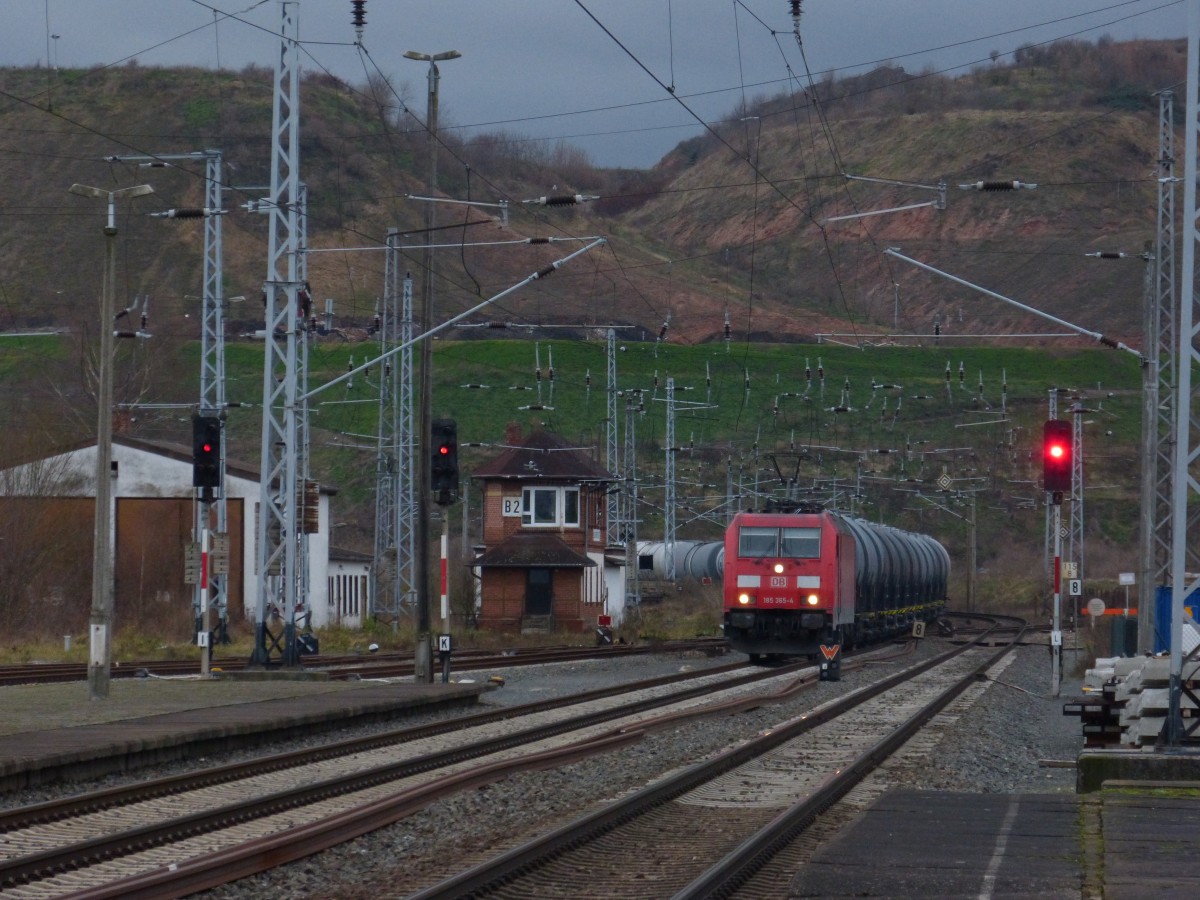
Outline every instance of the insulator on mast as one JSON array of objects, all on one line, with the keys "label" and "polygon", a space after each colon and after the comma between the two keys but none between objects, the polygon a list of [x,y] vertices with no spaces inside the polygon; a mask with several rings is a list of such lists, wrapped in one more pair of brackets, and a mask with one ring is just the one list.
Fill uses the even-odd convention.
[{"label": "insulator on mast", "polygon": [[960,184],[959,189],[964,190],[975,190],[983,192],[994,192],[1011,191],[1023,189],[1031,190],[1037,188],[1038,184],[1024,182],[1017,180],[1010,181],[979,181],[971,183]]},{"label": "insulator on mast", "polygon": [[228,211],[223,209],[205,208],[174,208],[159,212],[150,213],[150,217],[167,218],[177,218],[181,219],[194,218],[203,218],[218,215],[225,215]]},{"label": "insulator on mast", "polygon": [[599,199],[599,195],[589,195],[575,194],[573,195],[562,195],[542,196],[538,198],[522,201],[526,204],[532,205],[553,206],[561,206],[574,205]]}]

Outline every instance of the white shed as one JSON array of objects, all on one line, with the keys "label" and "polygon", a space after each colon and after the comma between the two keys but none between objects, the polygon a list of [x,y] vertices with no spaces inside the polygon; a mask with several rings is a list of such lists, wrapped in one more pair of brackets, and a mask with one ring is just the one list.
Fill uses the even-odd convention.
[{"label": "white shed", "polygon": [[[191,449],[179,444],[152,442],[114,434],[112,460],[114,510],[113,545],[116,609],[119,622],[122,605],[156,600],[191,607],[192,589],[183,583],[184,546],[191,539],[195,515]],[[261,492],[257,470],[229,460],[226,467],[225,491],[230,549],[230,568],[228,580],[229,616],[254,619],[258,595],[255,520]],[[96,444],[92,442],[37,461],[0,471],[0,497],[33,497],[50,503],[95,498]],[[330,622],[328,567],[330,523],[329,498],[335,491],[320,490],[318,532],[309,535],[309,577],[312,626],[319,628]],[[77,564],[90,567],[89,559],[80,559]]]}]

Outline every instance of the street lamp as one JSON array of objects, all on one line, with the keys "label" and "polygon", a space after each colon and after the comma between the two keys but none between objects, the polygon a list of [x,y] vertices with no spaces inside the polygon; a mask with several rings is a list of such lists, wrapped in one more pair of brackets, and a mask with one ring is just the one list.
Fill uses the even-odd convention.
[{"label": "street lamp", "polygon": [[[432,341],[426,339],[421,342],[420,387],[420,403],[417,448],[417,502],[415,580],[418,587],[418,602],[417,643],[415,651],[415,680],[420,683],[431,683],[433,679],[430,614],[428,602],[429,571],[428,554],[431,478],[430,455],[431,444],[432,362]],[[428,62],[427,137],[428,156],[427,193],[432,198],[437,192],[438,62],[458,58],[462,55],[459,51],[453,50],[434,54],[407,51],[402,55],[407,59]],[[426,336],[432,327],[433,287],[433,230],[435,226],[435,204],[431,202],[425,206],[425,236],[424,271],[419,328]]]},{"label": "street lamp", "polygon": [[92,594],[90,626],[88,682],[90,700],[105,699],[109,692],[111,653],[110,631],[113,616],[112,531],[112,488],[111,483],[113,379],[112,362],[114,342],[116,243],[115,203],[118,198],[133,198],[153,193],[153,187],[145,184],[111,191],[74,183],[69,189],[70,194],[107,201],[107,218],[104,230],[106,246],[99,324],[96,475]]}]

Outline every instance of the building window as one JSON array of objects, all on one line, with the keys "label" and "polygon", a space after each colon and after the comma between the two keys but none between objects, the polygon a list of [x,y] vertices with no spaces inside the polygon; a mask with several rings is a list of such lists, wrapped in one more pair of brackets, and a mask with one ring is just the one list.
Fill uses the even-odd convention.
[{"label": "building window", "polygon": [[542,527],[579,526],[579,489],[567,487],[526,487],[522,493],[522,523],[527,526]]}]

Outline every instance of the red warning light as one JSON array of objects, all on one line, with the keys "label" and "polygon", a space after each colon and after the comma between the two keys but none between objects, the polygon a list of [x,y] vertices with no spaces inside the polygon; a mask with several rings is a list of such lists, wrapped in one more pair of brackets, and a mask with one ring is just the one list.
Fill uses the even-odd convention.
[{"label": "red warning light", "polygon": [[1043,438],[1043,469],[1044,489],[1049,492],[1058,493],[1066,493],[1072,491],[1072,426],[1070,422],[1062,420],[1050,420],[1045,423]]}]

